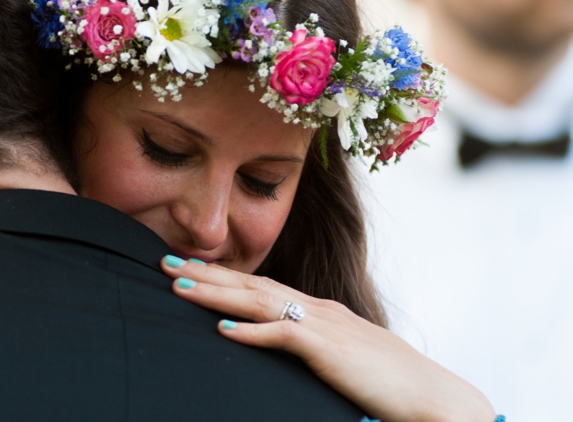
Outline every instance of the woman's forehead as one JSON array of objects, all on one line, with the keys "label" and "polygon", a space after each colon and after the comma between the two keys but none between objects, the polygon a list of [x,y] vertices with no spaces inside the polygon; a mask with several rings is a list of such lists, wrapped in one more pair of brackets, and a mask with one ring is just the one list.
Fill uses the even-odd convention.
[{"label": "woman's forehead", "polygon": [[126,84],[122,87],[100,83],[93,91],[92,99],[86,104],[93,110],[104,108],[112,114],[122,116],[123,120],[133,122],[136,118],[139,123],[145,120],[152,122],[159,120],[197,132],[203,137],[210,140],[214,144],[227,140],[249,145],[254,148],[258,146],[288,152],[305,154],[313,135],[313,130],[291,123],[285,123],[281,115],[260,102],[261,92],[249,92],[248,69],[222,68],[212,72],[207,82],[202,87],[184,87],[185,93],[179,102],[168,99],[160,103],[149,89],[138,92]]}]

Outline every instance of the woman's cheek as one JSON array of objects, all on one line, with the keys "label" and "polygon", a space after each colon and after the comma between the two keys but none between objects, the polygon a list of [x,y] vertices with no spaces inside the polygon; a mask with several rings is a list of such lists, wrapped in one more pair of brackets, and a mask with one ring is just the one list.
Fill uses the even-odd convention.
[{"label": "woman's cheek", "polygon": [[249,273],[253,273],[262,263],[269,253],[280,234],[289,215],[294,197],[294,193],[280,196],[278,201],[275,201],[259,198],[254,201],[250,201],[249,206],[244,203],[237,206],[236,214],[237,218],[235,223],[231,222],[236,229],[236,234],[233,234],[234,241],[240,244],[241,256],[240,264],[233,269]]},{"label": "woman's cheek", "polygon": [[160,195],[165,194],[165,188],[170,185],[163,172],[159,171],[142,153],[132,146],[123,146],[118,142],[114,148],[106,147],[105,142],[101,142],[101,148],[96,148],[86,156],[80,165],[80,173],[84,187],[82,195],[105,203],[129,215],[136,214],[154,206],[161,201]]}]

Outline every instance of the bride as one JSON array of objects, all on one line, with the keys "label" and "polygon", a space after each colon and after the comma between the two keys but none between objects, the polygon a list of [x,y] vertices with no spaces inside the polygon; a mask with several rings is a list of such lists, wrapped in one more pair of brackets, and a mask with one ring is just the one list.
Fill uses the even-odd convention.
[{"label": "bride", "polygon": [[111,205],[149,227],[165,240],[177,256],[163,258],[162,269],[174,279],[174,292],[189,301],[251,322],[220,321],[219,331],[230,339],[253,346],[279,348],[301,357],[322,379],[373,416],[387,421],[493,421],[496,417],[488,400],[475,388],[420,354],[388,330],[388,321],[367,271],[364,222],[348,165],[350,154],[369,161],[374,168],[407,151],[432,121],[443,98],[443,70],[423,62],[420,49],[399,27],[361,40],[357,7],[353,0],[320,1],[174,0],[85,0],[36,1],[35,19],[40,43],[46,48],[45,66],[52,69],[58,80],[58,113],[67,147],[75,162],[80,195]]}]

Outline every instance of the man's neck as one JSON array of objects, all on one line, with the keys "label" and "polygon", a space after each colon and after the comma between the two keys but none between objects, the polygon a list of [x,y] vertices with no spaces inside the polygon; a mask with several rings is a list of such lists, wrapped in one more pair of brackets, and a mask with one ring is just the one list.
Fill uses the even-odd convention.
[{"label": "man's neck", "polygon": [[13,167],[8,169],[4,169],[0,171],[0,190],[15,189],[29,189],[50,191],[64,193],[73,195],[77,195],[73,188],[62,175],[55,173],[38,172],[18,167]]},{"label": "man's neck", "polygon": [[554,43],[551,47],[544,50],[543,57],[540,57],[538,52],[533,56],[521,53],[510,54],[506,51],[496,50],[474,38],[438,12],[431,10],[432,18],[432,38],[433,52],[436,60],[443,63],[454,74],[481,91],[509,105],[516,104],[530,93],[566,55],[571,41],[567,38],[558,43]]}]

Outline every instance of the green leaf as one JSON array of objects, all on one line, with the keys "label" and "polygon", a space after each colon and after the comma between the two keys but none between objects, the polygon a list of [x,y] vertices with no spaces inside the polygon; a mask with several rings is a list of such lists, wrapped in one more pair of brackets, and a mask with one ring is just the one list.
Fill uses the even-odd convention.
[{"label": "green leaf", "polygon": [[403,112],[398,105],[394,104],[390,104],[386,109],[385,113],[387,117],[395,121],[403,123],[411,123],[407,119]]},{"label": "green leaf", "polygon": [[323,166],[325,170],[329,170],[328,169],[329,164],[328,159],[327,142],[331,126],[330,119],[328,123],[324,123],[321,127],[319,135],[319,142],[320,150],[323,162]]},{"label": "green leaf", "polygon": [[338,56],[338,61],[340,65],[340,69],[334,72],[333,76],[335,80],[345,80],[353,75],[358,73],[362,64],[366,59],[365,53],[364,52],[368,45],[368,39],[364,38],[357,45],[355,49],[354,54],[342,53]]},{"label": "green leaf", "polygon": [[392,75],[394,76],[394,80],[399,80],[405,77],[412,75],[419,74],[421,71],[421,69],[404,69],[396,71]]}]

